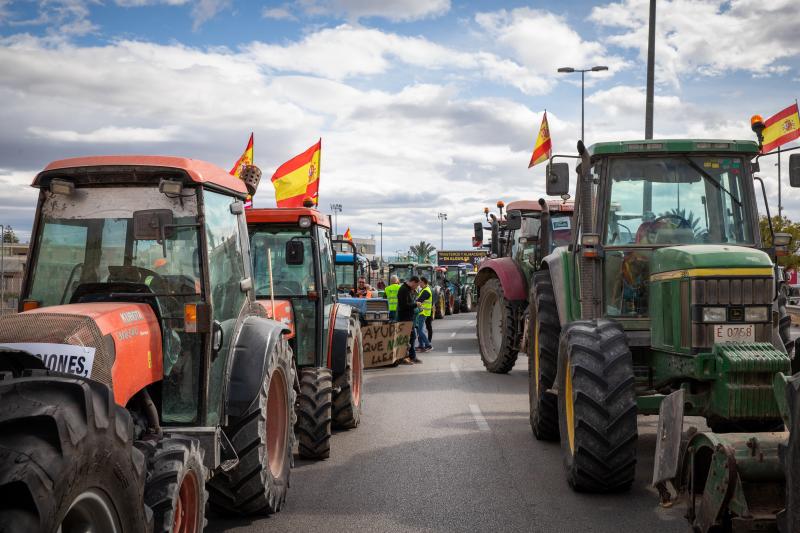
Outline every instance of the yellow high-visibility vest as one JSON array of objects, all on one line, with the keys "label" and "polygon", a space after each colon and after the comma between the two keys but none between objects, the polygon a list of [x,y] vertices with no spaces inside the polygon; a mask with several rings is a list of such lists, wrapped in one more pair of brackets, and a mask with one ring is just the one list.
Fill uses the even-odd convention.
[{"label": "yellow high-visibility vest", "polygon": [[396,311],[398,302],[398,292],[401,284],[392,284],[387,286],[386,286],[384,290],[386,298],[388,299],[388,303],[389,311]]},{"label": "yellow high-visibility vest", "polygon": [[430,286],[426,286],[426,287],[422,289],[421,293],[427,292],[430,297],[422,302],[422,306],[421,313],[423,316],[427,317],[432,315],[432,308],[433,304],[432,297],[432,292]]}]

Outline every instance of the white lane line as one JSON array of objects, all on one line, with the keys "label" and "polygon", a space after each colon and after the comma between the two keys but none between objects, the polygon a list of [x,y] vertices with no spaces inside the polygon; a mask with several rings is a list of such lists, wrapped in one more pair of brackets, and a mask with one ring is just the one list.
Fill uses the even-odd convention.
[{"label": "white lane line", "polygon": [[450,369],[453,374],[458,378],[460,378],[460,370],[457,365],[455,361],[451,361],[450,364]]},{"label": "white lane line", "polygon": [[452,354],[453,352],[452,346],[448,346],[448,354]]},{"label": "white lane line", "polygon": [[489,426],[478,405],[476,404],[469,404],[470,409],[478,427],[481,431],[488,431],[490,430]]},{"label": "white lane line", "polygon": [[451,338],[456,336],[456,332],[452,332],[450,336],[451,336]]}]

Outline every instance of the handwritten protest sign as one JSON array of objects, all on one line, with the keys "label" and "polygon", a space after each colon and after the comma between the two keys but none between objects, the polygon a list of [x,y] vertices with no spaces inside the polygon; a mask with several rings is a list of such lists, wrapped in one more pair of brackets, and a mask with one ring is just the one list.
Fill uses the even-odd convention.
[{"label": "handwritten protest sign", "polygon": [[364,367],[368,368],[392,365],[397,361],[406,357],[412,326],[409,322],[362,326]]}]

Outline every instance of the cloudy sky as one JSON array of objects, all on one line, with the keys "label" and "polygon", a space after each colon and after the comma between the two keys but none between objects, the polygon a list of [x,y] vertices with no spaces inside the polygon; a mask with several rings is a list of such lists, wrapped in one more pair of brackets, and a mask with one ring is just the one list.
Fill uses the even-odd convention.
[{"label": "cloudy sky", "polygon": [[[543,110],[547,110],[556,151],[572,154],[580,131],[580,77],[555,73],[558,67],[609,66],[609,72],[586,76],[586,142],[643,138],[648,0],[457,1],[453,0],[300,0],[294,3],[223,0],[0,0],[0,223],[10,223],[24,239],[29,235],[35,199],[29,180],[50,160],[77,155],[123,153],[157,153],[206,159],[228,169],[242,152],[250,131],[255,132],[255,160],[267,177],[283,162],[323,137],[320,208],[341,202],[340,233],[349,226],[356,237],[375,235],[382,220],[386,256],[423,238],[439,245],[438,212],[446,212],[445,249],[468,249],[472,222],[480,220],[483,207],[502,199],[537,198],[543,194],[543,166],[526,169]],[[797,37],[800,3],[794,0],[659,0],[655,121],[656,137],[752,138],[748,118],[756,112],[768,116],[794,102],[800,86],[800,41]],[[800,219],[800,195],[783,187],[786,213]],[[256,206],[275,205],[270,182],[264,179]],[[761,164],[773,199],[777,192],[773,160]]]}]

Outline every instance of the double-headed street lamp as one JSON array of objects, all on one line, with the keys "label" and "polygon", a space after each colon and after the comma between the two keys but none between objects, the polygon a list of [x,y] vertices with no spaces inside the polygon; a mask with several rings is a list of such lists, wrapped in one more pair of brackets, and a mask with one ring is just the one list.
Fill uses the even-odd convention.
[{"label": "double-headed street lamp", "polygon": [[338,215],[342,210],[342,204],[338,203],[331,203],[330,207],[334,215],[334,222],[335,226],[334,230],[335,234],[335,237],[338,237]]},{"label": "double-headed street lamp", "polygon": [[380,267],[382,270],[383,264],[383,235],[382,237],[383,223],[381,222],[377,222],[380,227]]},{"label": "double-headed street lamp", "polygon": [[596,72],[609,70],[607,66],[595,66],[588,69],[576,69],[572,67],[564,67],[558,68],[558,73],[570,73],[581,72],[581,141],[584,141],[584,112],[585,72]]},{"label": "double-headed street lamp", "polygon": [[447,214],[443,212],[439,212],[437,216],[441,222],[441,244],[440,251],[444,249],[443,238],[443,225],[445,220],[447,220]]}]

